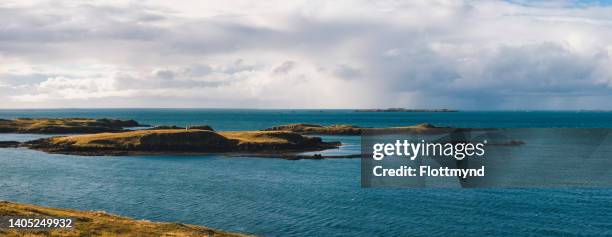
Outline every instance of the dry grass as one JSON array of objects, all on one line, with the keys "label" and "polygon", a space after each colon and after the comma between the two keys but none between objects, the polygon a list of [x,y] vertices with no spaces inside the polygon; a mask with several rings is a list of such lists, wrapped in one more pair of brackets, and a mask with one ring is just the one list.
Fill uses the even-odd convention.
[{"label": "dry grass", "polygon": [[70,144],[76,147],[114,147],[118,145],[126,145],[130,144],[136,146],[141,144],[141,138],[147,135],[156,134],[176,134],[183,135],[197,133],[201,132],[202,130],[169,129],[168,129],[163,129],[159,130],[140,130],[117,133],[104,133],[81,135],[58,137],[51,138],[50,142],[57,144]]},{"label": "dry grass", "polygon": [[242,143],[288,143],[289,139],[293,134],[293,133],[281,131],[242,131],[238,132],[218,132],[223,136],[229,139],[233,139],[238,140]]},{"label": "dry grass", "polygon": [[142,237],[155,236],[248,236],[242,234],[226,232],[201,226],[162,222],[141,221],[135,220],[125,217],[107,214],[103,212],[79,211],[75,210],[54,208],[0,201],[0,216],[56,217],[67,217],[74,218],[75,224],[73,229],[42,231],[32,231],[0,230],[0,236],[13,236],[17,237],[34,236],[56,236],[60,237],[85,236],[142,236]]}]

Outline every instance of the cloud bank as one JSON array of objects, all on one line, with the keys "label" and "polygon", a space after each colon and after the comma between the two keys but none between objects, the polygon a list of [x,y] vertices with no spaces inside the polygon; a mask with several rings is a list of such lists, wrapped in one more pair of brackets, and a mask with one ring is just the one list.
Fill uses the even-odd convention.
[{"label": "cloud bank", "polygon": [[571,2],[441,1],[226,1],[150,1],[91,1],[86,3],[67,1],[4,1],[0,3],[0,99],[2,108],[55,107],[221,107],[244,108],[356,108],[389,107],[475,109],[612,109],[612,6]]}]

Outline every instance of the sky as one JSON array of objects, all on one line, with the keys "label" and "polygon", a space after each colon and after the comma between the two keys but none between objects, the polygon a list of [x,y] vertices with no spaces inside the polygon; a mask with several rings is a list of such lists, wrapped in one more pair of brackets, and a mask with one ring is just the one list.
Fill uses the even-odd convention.
[{"label": "sky", "polygon": [[128,1],[19,1],[0,1],[0,108],[119,108],[128,107],[201,108],[381,108],[390,107],[486,110],[507,109],[612,109],[612,6],[606,1],[471,1],[425,0],[403,1],[318,0],[216,1]]}]

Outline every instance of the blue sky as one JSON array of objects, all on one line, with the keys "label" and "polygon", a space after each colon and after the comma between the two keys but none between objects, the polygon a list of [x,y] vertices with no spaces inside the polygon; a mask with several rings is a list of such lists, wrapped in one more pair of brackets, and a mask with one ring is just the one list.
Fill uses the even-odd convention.
[{"label": "blue sky", "polygon": [[386,107],[477,109],[612,109],[612,1],[453,1],[449,0],[381,1],[352,0],[248,1],[95,1],[0,1],[0,93],[0,108],[130,107],[296,108],[363,108]]}]

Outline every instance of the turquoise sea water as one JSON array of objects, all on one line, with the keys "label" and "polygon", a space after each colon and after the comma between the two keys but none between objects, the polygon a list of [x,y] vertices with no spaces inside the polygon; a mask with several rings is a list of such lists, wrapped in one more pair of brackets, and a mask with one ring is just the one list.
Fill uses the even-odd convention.
[{"label": "turquoise sea water", "polygon": [[[267,236],[429,236],[434,235],[457,236],[587,235],[594,236],[612,235],[612,189],[360,189],[360,161],[356,159],[299,160],[295,161],[245,157],[228,157],[216,155],[192,156],[85,157],[47,154],[25,149],[0,149],[0,199],[51,206],[89,210],[100,210],[141,219],[182,222]],[[424,122],[457,127],[575,127],[612,128],[612,112],[525,111],[495,112],[478,111],[451,113],[359,113],[348,110],[259,110],[121,109],[83,110],[0,110],[0,118],[31,117],[107,117],[137,120],[151,125],[172,124],[181,125],[208,124],[219,130],[248,130],[295,122],[327,124],[351,124],[373,127],[401,126]],[[359,137],[329,136],[324,139],[341,141],[346,145],[329,153],[351,153],[359,151]],[[0,140],[30,140],[41,136],[31,135],[0,134]]]}]

